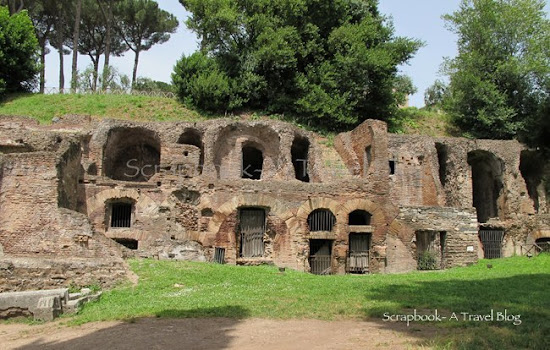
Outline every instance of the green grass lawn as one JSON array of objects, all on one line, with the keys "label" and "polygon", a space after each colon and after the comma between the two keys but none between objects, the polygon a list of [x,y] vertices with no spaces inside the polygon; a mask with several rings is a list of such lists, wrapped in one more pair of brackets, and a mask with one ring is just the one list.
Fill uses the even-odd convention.
[{"label": "green grass lawn", "polygon": [[196,121],[206,119],[198,113],[187,109],[175,99],[155,97],[125,95],[65,94],[18,94],[9,96],[0,102],[0,115],[12,115],[27,116],[38,120],[42,123],[49,123],[53,118],[69,114],[90,115],[98,118],[105,117],[143,121],[171,121],[175,120]]},{"label": "green grass lawn", "polygon": [[[104,293],[100,302],[87,305],[73,321],[77,323],[102,320],[129,320],[141,317],[226,317],[240,318],[253,317],[268,318],[369,319],[388,325],[383,319],[384,313],[411,313],[413,308],[427,314],[435,309],[445,313],[457,312],[461,322],[444,322],[437,324],[448,335],[432,341],[445,348],[550,349],[550,255],[543,255],[531,259],[520,257],[490,261],[493,267],[489,269],[485,259],[475,266],[432,272],[419,272],[397,275],[355,275],[319,276],[288,270],[283,274],[272,266],[246,267],[200,263],[136,260],[130,262],[132,268],[140,278],[137,286],[122,286]],[[492,309],[496,312],[507,310],[509,314],[521,315],[521,325],[515,326],[510,322],[463,322],[461,312],[476,314],[488,314]]]}]

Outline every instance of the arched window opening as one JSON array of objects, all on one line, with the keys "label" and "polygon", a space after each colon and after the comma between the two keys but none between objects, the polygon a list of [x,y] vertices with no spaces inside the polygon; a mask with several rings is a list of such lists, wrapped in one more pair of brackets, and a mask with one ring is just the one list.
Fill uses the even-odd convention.
[{"label": "arched window opening", "polygon": [[125,181],[146,182],[159,170],[160,162],[160,140],[153,131],[142,128],[120,128],[111,130],[104,151],[104,175],[114,180]]},{"label": "arched window opening", "polygon": [[468,163],[471,167],[472,173],[472,182],[473,204],[477,212],[478,221],[483,224],[490,218],[498,217],[498,199],[503,186],[502,182],[503,166],[503,162],[497,158],[494,154],[486,151],[477,150],[468,153]]},{"label": "arched window opening", "polygon": [[291,149],[291,153],[292,161],[294,167],[296,180],[297,179],[303,182],[309,182],[310,180],[308,172],[309,154],[309,150],[310,144],[307,138],[299,136],[295,136]]},{"label": "arched window opening", "polygon": [[241,178],[246,179],[256,180],[260,180],[263,168],[263,160],[264,160],[262,151],[255,147],[248,145],[242,147],[242,165]]},{"label": "arched window opening", "polygon": [[351,225],[370,225],[371,218],[371,214],[366,211],[362,210],[356,210],[350,213],[349,212],[348,220],[348,224]]},{"label": "arched window opening", "polygon": [[180,137],[178,140],[178,144],[192,145],[200,149],[199,168],[199,174],[202,174],[202,170],[204,165],[204,145],[202,141],[202,137],[201,133],[197,130],[193,129],[187,129]]},{"label": "arched window opening", "polygon": [[326,209],[317,209],[309,214],[307,221],[310,232],[316,232],[325,231],[329,232],[332,231],[334,226],[336,222],[336,218],[330,210]]}]

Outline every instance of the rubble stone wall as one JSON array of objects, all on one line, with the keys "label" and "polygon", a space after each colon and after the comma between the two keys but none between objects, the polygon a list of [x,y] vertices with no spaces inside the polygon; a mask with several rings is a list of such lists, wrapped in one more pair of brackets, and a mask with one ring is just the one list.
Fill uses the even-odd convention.
[{"label": "rubble stone wall", "polygon": [[[349,272],[350,233],[368,234],[370,245],[368,254],[368,273],[393,273],[416,270],[419,252],[417,238],[420,233],[434,238],[432,245],[443,268],[473,264],[482,252],[477,233],[480,227],[505,229],[503,255],[522,254],[526,245],[550,231],[546,198],[541,191],[541,176],[533,164],[538,158],[526,155],[524,146],[515,141],[474,140],[387,134],[386,123],[369,119],[350,132],[339,134],[334,140],[334,148],[320,141],[316,135],[282,122],[215,120],[198,123],[140,123],[117,120],[93,121],[85,117],[68,116],[49,126],[40,126],[25,119],[0,117],[0,255],[10,272],[25,276],[25,268],[46,286],[56,286],[60,283],[87,283],[95,278],[108,285],[124,274],[123,256],[181,260],[212,261],[215,248],[225,248],[225,262],[233,264],[271,264],[309,272],[312,240],[329,240],[331,253],[330,268],[333,273]],[[240,249],[240,211],[247,208],[265,209],[266,217],[262,256],[242,257]],[[243,150],[250,146],[261,153],[261,177],[257,180],[243,178]],[[330,210],[337,220],[331,231],[309,232],[308,217],[316,208]],[[63,282],[52,282],[46,271],[58,271],[55,259],[86,259],[67,269]],[[349,213],[361,209],[370,215],[370,222],[364,226],[349,225]],[[123,225],[113,225],[114,207],[121,204],[132,207]],[[4,276],[0,285],[6,290],[31,287]],[[307,158],[306,174],[297,177],[298,167],[297,155]],[[479,221],[474,205],[489,216]],[[36,259],[31,267],[16,259]],[[494,184],[490,192],[478,184]],[[38,268],[40,258],[52,262]],[[109,265],[117,267],[115,272],[108,270]]]}]

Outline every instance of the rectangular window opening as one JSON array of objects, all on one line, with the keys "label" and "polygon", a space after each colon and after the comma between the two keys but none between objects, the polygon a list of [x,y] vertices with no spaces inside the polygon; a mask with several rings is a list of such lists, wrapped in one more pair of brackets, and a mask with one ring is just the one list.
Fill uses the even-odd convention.
[{"label": "rectangular window opening", "polygon": [[110,227],[115,228],[127,228],[131,227],[132,208],[132,204],[128,203],[113,203],[111,207],[111,223]]}]

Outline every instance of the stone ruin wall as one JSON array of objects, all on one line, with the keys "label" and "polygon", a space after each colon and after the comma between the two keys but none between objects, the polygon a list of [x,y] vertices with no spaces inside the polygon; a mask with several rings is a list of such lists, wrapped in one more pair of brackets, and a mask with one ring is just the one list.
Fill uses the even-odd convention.
[{"label": "stone ruin wall", "polygon": [[[480,225],[505,229],[504,255],[521,254],[521,245],[550,235],[548,209],[535,166],[520,165],[527,151],[517,142],[424,137],[387,134],[385,122],[369,120],[350,132],[339,134],[331,148],[319,142],[317,136],[286,124],[272,121],[244,122],[217,120],[200,123],[138,123],[116,120],[92,121],[85,117],[69,116],[50,126],[40,126],[27,119],[0,116],[0,291],[76,284],[83,285],[96,283],[110,285],[124,276],[126,267],[122,257],[131,256],[165,259],[212,261],[215,247],[225,248],[225,262],[233,264],[254,264],[267,263],[309,272],[310,239],[330,239],[332,252],[331,266],[334,273],[345,273],[350,231],[360,229],[370,233],[369,273],[405,272],[415,269],[418,256],[417,237],[426,232],[446,238],[435,241],[443,268],[470,264],[483,254],[477,234],[479,225],[472,199],[472,163],[491,155],[501,183],[496,203],[498,214]],[[239,211],[249,207],[264,208],[267,216],[263,257],[241,258],[238,249]],[[260,181],[241,179],[242,148],[249,146],[262,151],[263,165]],[[158,162],[156,169],[140,181],[123,181],[124,161],[133,155],[147,164]],[[308,215],[316,209],[328,209],[337,217],[335,226],[331,232],[310,232],[307,223]],[[132,207],[131,226],[122,228],[110,227],[111,206],[119,202],[130,203]],[[357,228],[348,225],[348,214],[361,209],[372,215],[368,227]],[[297,180],[295,154],[308,156],[307,182]],[[117,243],[114,239],[138,242],[138,249],[130,250]],[[533,178],[525,182],[524,173]]]}]

